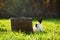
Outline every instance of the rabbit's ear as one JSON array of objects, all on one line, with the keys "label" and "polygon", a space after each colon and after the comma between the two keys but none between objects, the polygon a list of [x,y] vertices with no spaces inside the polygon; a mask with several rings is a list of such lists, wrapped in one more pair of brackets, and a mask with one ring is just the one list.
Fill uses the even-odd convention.
[{"label": "rabbit's ear", "polygon": [[43,17],[39,17],[38,20],[40,23],[41,23],[43,19],[41,18]]}]

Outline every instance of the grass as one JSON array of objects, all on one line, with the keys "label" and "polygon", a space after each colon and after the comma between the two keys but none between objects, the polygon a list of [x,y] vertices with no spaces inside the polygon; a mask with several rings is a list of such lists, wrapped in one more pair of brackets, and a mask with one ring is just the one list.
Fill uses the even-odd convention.
[{"label": "grass", "polygon": [[[10,19],[6,20],[7,19],[0,19],[0,40],[60,40],[60,19],[44,19],[42,23],[45,33],[40,33],[42,32],[38,33],[30,33],[29,35],[22,32],[21,34],[21,32],[17,33],[18,32],[12,32],[11,30],[11,26]],[[33,24],[32,22],[33,25],[36,24],[36,20],[33,20]]]}]

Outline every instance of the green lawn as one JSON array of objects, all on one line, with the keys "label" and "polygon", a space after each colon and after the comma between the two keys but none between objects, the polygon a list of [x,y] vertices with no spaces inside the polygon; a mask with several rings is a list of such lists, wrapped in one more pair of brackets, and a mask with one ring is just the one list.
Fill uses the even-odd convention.
[{"label": "green lawn", "polygon": [[[42,32],[38,33],[32,33],[28,35],[28,34],[23,33],[19,32],[20,33],[14,32],[12,32],[11,29],[11,24],[9,18],[8,20],[6,19],[0,19],[0,40],[60,40],[60,19],[47,19],[43,20],[42,24],[44,29],[45,33],[40,33]],[[33,20],[32,24],[34,24],[32,25],[36,24],[36,20]]]}]

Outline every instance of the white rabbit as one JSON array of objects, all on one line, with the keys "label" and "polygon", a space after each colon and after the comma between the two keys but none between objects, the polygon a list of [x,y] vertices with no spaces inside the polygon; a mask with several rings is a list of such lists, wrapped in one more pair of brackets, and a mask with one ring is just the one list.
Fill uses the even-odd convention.
[{"label": "white rabbit", "polygon": [[38,22],[37,23],[37,24],[33,26],[33,32],[43,32],[43,28],[41,24]]},{"label": "white rabbit", "polygon": [[35,23],[37,24],[33,26],[33,32],[43,32],[44,31],[42,25],[41,26],[42,18],[39,18],[37,23]]}]

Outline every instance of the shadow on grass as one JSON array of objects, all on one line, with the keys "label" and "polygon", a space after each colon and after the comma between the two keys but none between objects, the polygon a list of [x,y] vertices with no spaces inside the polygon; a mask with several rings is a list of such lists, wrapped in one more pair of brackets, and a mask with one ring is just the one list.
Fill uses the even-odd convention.
[{"label": "shadow on grass", "polygon": [[0,32],[7,32],[7,30],[5,29],[0,28]]}]

